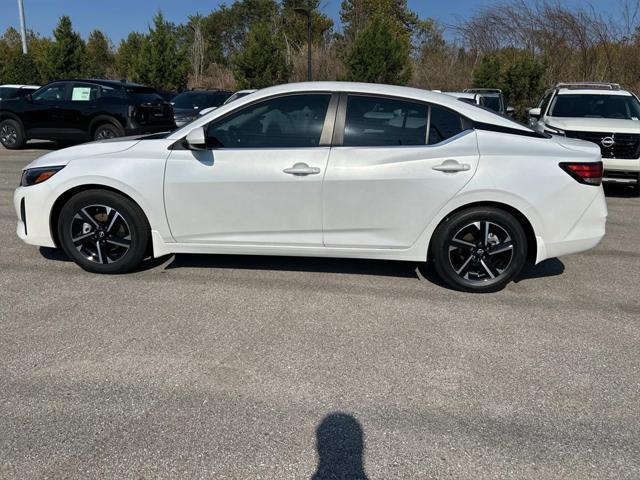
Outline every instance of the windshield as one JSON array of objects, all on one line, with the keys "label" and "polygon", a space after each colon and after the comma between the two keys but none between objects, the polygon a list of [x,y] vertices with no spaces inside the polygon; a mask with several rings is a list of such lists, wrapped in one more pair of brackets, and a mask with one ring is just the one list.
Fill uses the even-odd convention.
[{"label": "windshield", "polygon": [[200,109],[212,107],[216,107],[222,105],[229,95],[228,93],[222,92],[183,92],[172,99],[173,108],[192,109]]},{"label": "windshield", "polygon": [[634,97],[630,95],[588,94],[562,94],[556,96],[551,105],[548,116],[561,117],[601,118],[618,119],[632,119],[636,120],[640,118],[640,102]]}]

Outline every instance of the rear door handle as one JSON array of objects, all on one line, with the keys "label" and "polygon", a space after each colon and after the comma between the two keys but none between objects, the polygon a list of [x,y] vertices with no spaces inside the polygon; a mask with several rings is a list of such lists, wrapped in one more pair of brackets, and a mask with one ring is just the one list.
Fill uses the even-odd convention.
[{"label": "rear door handle", "polygon": [[292,167],[284,169],[283,172],[289,174],[298,176],[302,176],[318,174],[320,173],[320,168],[314,167],[310,167],[305,163],[295,163]]},{"label": "rear door handle", "polygon": [[432,167],[433,170],[452,173],[463,171],[468,171],[472,168],[469,164],[461,163],[452,159],[448,159],[450,160],[445,160],[442,164]]}]

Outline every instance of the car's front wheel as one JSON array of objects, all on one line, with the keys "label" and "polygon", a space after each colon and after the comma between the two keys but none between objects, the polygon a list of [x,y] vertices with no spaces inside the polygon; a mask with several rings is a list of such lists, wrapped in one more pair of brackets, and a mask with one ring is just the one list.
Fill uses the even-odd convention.
[{"label": "car's front wheel", "polygon": [[74,195],[62,208],[58,221],[58,236],[60,243],[66,254],[84,269],[91,272],[112,274],[128,272],[137,267],[145,257],[149,243],[150,229],[144,213],[133,201],[117,193],[105,190],[88,190]]},{"label": "car's front wheel", "polygon": [[435,268],[440,278],[452,288],[463,291],[479,293],[493,292],[503,289],[522,269],[526,260],[527,239],[521,223],[511,214],[501,209],[490,207],[476,207],[454,213],[439,226],[434,234],[431,251]]}]

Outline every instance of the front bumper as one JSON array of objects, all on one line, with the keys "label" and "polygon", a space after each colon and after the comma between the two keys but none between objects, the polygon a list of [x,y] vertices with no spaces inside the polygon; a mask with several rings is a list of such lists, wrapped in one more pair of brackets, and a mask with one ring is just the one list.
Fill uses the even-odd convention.
[{"label": "front bumper", "polygon": [[46,187],[46,183],[27,187],[18,187],[14,193],[14,206],[18,220],[16,230],[17,236],[27,244],[48,247],[56,247],[51,233],[49,221],[49,213],[52,207],[47,204],[49,196],[49,191]]},{"label": "front bumper", "polygon": [[640,159],[613,159],[603,158],[604,174],[603,182],[615,183],[632,184],[640,183]]}]

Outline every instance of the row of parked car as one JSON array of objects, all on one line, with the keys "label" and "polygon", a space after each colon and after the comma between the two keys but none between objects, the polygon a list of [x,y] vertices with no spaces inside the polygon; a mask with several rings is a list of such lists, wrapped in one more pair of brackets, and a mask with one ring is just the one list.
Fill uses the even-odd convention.
[{"label": "row of parked car", "polygon": [[54,81],[42,87],[30,85],[0,85],[0,141],[7,149],[21,149],[29,139],[40,139],[70,142],[107,139],[132,135],[165,132],[182,126],[203,114],[223,104],[241,97],[253,91],[197,90],[185,91],[167,100],[156,89],[136,84],[120,81],[89,79]]},{"label": "row of parked car", "polygon": [[[165,132],[179,128],[211,110],[256,91],[197,90],[187,91],[165,98],[153,88],[122,81],[102,80],[70,80],[53,82],[41,88],[29,85],[0,85],[0,141],[8,149],[20,148],[30,139],[48,139],[65,142],[71,141],[102,140],[131,135]],[[530,127],[539,132],[590,141],[599,145],[605,165],[605,181],[631,184],[640,195],[640,102],[634,94],[613,83],[559,83],[543,95],[537,106],[528,110]],[[502,91],[497,89],[467,89],[461,92],[439,92],[469,103],[492,110],[504,116],[513,116],[514,109],[508,105]]]}]

